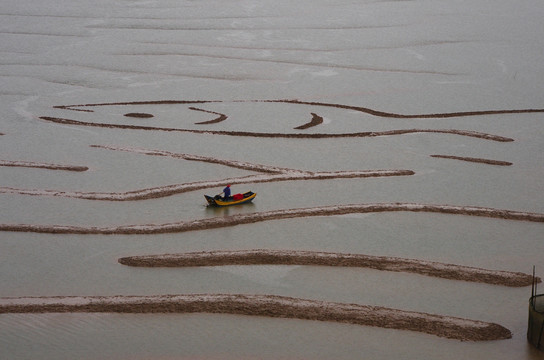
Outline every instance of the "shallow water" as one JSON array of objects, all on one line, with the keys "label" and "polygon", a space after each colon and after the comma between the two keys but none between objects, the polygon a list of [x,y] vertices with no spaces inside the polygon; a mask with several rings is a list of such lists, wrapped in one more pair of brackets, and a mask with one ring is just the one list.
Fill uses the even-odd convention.
[{"label": "shallow water", "polygon": [[[247,1],[238,2],[146,1],[124,2],[41,1],[5,1],[1,2],[0,123],[0,159],[88,166],[86,173],[0,166],[1,187],[89,192],[122,192],[196,181],[230,179],[255,173],[226,166],[89,147],[95,145],[152,149],[310,171],[413,169],[413,176],[274,182],[234,186],[235,193],[253,189],[259,195],[249,206],[221,209],[206,209],[203,194],[215,195],[221,187],[140,201],[96,201],[61,197],[0,194],[0,223],[102,226],[158,224],[263,211],[356,203],[405,202],[477,206],[542,213],[544,162],[542,113],[504,114],[447,118],[407,119],[380,117],[352,110],[321,106],[255,102],[249,100],[287,99],[365,107],[380,111],[403,114],[543,108],[542,3],[535,1],[460,2],[409,2]],[[542,357],[525,341],[529,288],[510,288],[366,269],[290,266],[237,266],[172,269],[129,268],[116,262],[122,256],[224,249],[295,249],[403,257],[526,273],[542,265],[544,227],[539,223],[440,214],[397,212],[278,220],[211,230],[155,235],[66,235],[0,232],[0,296],[117,295],[208,293],[268,294],[381,306],[495,322],[513,331],[513,339],[479,343],[454,341],[420,333],[315,321],[204,314],[7,314],[0,316],[0,357],[53,359],[150,358],[235,359],[386,359],[459,359],[536,359]],[[312,139],[264,138],[64,125],[39,120],[40,115],[90,122],[198,130],[325,134],[412,129],[462,129],[513,138],[514,142],[500,142],[451,134],[424,133],[356,138]],[[59,105],[157,101],[162,100],[218,100],[223,102],[196,104],[195,108],[228,115],[227,121],[211,125],[194,124],[217,116],[182,104],[97,106],[85,108],[93,113],[54,108]],[[513,162],[511,167],[429,157],[434,154],[482,158]],[[304,130],[293,129],[311,120],[311,112],[322,116],[323,124]],[[130,111],[154,114],[149,120],[125,117]]]}]

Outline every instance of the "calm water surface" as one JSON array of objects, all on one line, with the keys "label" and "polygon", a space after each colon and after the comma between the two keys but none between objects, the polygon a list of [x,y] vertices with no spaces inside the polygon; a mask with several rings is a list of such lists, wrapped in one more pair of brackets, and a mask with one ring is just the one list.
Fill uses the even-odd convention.
[{"label": "calm water surface", "polygon": [[[345,109],[294,104],[247,102],[256,99],[292,99],[368,107],[386,112],[418,114],[497,109],[542,109],[542,5],[539,1],[496,1],[491,9],[485,0],[469,4],[412,2],[245,1],[239,2],[145,1],[125,2],[41,1],[2,1],[0,107],[0,159],[89,166],[89,171],[79,173],[0,166],[0,187],[93,192],[120,192],[206,180],[221,180],[254,174],[227,166],[94,148],[90,144],[154,149],[312,171],[407,169],[415,171],[413,176],[381,178],[275,182],[235,186],[234,192],[252,190],[259,193],[253,205],[224,209],[206,209],[203,195],[220,193],[220,187],[143,201],[114,202],[0,193],[0,223],[112,226],[132,224],[157,224],[263,211],[357,203],[404,202],[479,206],[543,213],[544,157],[542,115],[535,113],[424,119],[390,119]],[[536,223],[424,213],[383,213],[272,221],[227,228],[175,234],[115,236],[0,233],[0,296],[121,295],[213,293],[269,294],[381,306],[495,322],[513,331],[513,339],[479,343],[454,341],[420,333],[314,321],[206,314],[9,314],[0,315],[0,359],[326,359],[535,359],[543,357],[525,341],[529,288],[510,288],[365,269],[289,266],[237,266],[172,269],[129,268],[116,262],[122,256],[225,249],[295,249],[393,256],[528,273],[542,265],[544,227]],[[89,122],[206,130],[296,133],[295,127],[310,121],[313,112],[324,118],[323,124],[303,131],[310,133],[341,133],[406,129],[462,129],[510,137],[516,141],[504,143],[450,134],[414,134],[364,138],[308,139],[261,138],[59,125],[39,120],[44,115]],[[212,125],[194,124],[218,116],[181,105],[134,105],[92,107],[86,112],[52,108],[56,105],[143,101],[148,100],[222,100],[226,102],[198,104],[197,108],[230,116],[227,121]],[[513,162],[507,167],[432,158],[433,153]],[[152,119],[126,118],[128,112],[152,113]]]}]

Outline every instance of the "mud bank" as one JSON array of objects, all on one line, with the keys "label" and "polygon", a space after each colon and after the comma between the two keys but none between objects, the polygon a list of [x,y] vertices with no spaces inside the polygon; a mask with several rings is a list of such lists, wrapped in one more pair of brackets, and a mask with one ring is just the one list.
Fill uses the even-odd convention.
[{"label": "mud bank", "polygon": [[489,159],[477,158],[467,157],[463,157],[447,155],[429,155],[432,157],[437,158],[441,158],[458,160],[470,162],[481,163],[493,165],[504,166],[510,166],[513,164],[510,162],[502,161]]},{"label": "mud bank", "polygon": [[41,163],[21,161],[14,161],[0,160],[0,166],[13,167],[39,168],[53,170],[57,170],[70,171],[81,172],[86,171],[90,168],[83,166],[67,165],[53,164]]},{"label": "mud bank", "polygon": [[125,225],[114,227],[87,227],[64,225],[5,224],[0,224],[0,231],[30,232],[37,233],[66,234],[90,234],[115,235],[176,233],[227,227],[266,221],[305,217],[343,215],[357,213],[371,213],[400,211],[437,213],[495,218],[499,219],[536,222],[544,222],[544,214],[480,207],[406,203],[372,203],[370,204],[358,204],[279,210],[258,213],[240,214],[222,217],[207,218],[196,220],[162,224]]},{"label": "mud bank", "polygon": [[[125,257],[118,259],[119,263],[129,266],[146,267],[186,267],[209,266],[242,265],[305,265],[324,266],[361,267],[387,271],[415,273],[434,277],[514,287],[519,287],[531,285],[533,280],[532,275],[518,272],[499,271],[430,261],[393,257],[309,251],[257,249],[253,250],[192,252],[177,254],[149,255]],[[537,277],[538,282],[542,281]]]},{"label": "mud bank", "polygon": [[260,316],[337,322],[394,329],[415,331],[435,335],[441,337],[466,341],[483,341],[507,339],[513,337],[509,330],[497,324],[467,319],[416,312],[406,311],[382,307],[321,301],[269,295],[213,294],[187,295],[136,296],[54,297],[0,298],[0,313],[48,313],[71,312],[160,313],[213,313]]}]

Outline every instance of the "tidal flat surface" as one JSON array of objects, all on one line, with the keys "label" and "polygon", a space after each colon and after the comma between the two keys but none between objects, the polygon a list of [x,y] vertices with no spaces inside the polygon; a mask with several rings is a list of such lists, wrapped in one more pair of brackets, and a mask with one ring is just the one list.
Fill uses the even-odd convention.
[{"label": "tidal flat surface", "polygon": [[[544,173],[544,80],[544,4],[535,0],[486,2],[416,1],[127,1],[5,0],[0,5],[0,107],[0,226],[60,226],[84,228],[141,227],[200,220],[210,222],[235,216],[360,204],[431,204],[437,206],[474,207],[543,215]],[[38,359],[156,358],[227,359],[459,359],[537,359],[542,357],[526,340],[529,287],[517,288],[366,268],[296,265],[234,265],[179,268],[144,268],[121,265],[118,258],[191,252],[264,249],[386,256],[501,271],[542,274],[544,223],[448,213],[395,211],[273,219],[227,227],[157,234],[65,234],[0,231],[0,297],[146,296],[206,294],[266,295],[387,308],[495,323],[511,331],[513,338],[493,341],[460,341],[419,332],[323,321],[211,313],[22,313],[0,314],[0,357]],[[230,182],[234,193],[252,190],[258,195],[250,205],[226,208],[207,208],[203,194],[216,195]],[[393,176],[342,176],[338,174],[387,171],[411,171]],[[138,200],[130,199],[138,191],[157,195]]]}]

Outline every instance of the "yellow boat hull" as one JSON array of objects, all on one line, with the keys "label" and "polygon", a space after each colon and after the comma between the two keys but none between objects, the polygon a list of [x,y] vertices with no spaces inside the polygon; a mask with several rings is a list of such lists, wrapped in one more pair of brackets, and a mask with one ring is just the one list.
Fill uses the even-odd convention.
[{"label": "yellow boat hull", "polygon": [[217,195],[218,196],[213,197],[206,195],[204,195],[207,201],[209,206],[229,206],[242,204],[250,202],[255,198],[257,194],[250,191],[242,194],[244,196],[240,199],[235,200],[234,197],[230,197],[228,200],[224,200],[221,196]]}]

